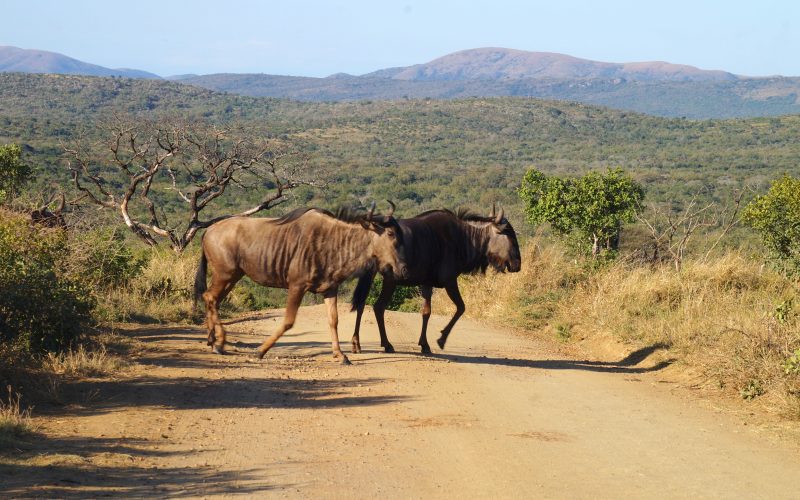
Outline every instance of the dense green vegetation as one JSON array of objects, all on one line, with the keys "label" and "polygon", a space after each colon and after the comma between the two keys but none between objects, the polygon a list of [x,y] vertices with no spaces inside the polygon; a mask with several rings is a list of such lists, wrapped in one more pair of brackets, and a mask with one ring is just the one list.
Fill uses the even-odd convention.
[{"label": "dense green vegetation", "polygon": [[569,79],[542,78],[443,80],[398,80],[368,76],[358,77],[346,75],[324,78],[317,78],[253,74],[213,74],[183,78],[181,82],[209,89],[256,97],[288,98],[315,102],[374,99],[463,99],[477,96],[484,97],[514,96],[579,102],[666,117],[686,117],[694,119],[775,116],[800,113],[800,103],[797,99],[800,89],[800,79],[783,77],[751,78],[723,81],[640,81],[617,78]]},{"label": "dense green vegetation", "polygon": [[[311,168],[328,176],[330,185],[324,193],[303,189],[296,194],[296,203],[330,205],[390,198],[397,201],[400,215],[409,215],[428,208],[451,207],[461,204],[487,208],[495,199],[508,207],[512,218],[521,216],[521,206],[515,193],[524,172],[533,167],[550,175],[570,175],[621,166],[645,187],[648,201],[680,202],[701,191],[705,200],[727,200],[729,191],[748,185],[763,190],[771,179],[782,173],[798,174],[800,116],[738,120],[696,121],[660,118],[583,105],[522,98],[468,99],[448,101],[418,100],[370,102],[309,103],[221,94],[172,82],[51,75],[4,74],[0,76],[0,143],[21,143],[28,162],[36,167],[39,185],[67,181],[59,143],[73,141],[81,133],[96,135],[95,124],[117,112],[146,115],[179,115],[224,124],[240,124],[253,133],[286,144],[311,156]],[[258,198],[258,193],[239,192],[231,200],[241,206]]]}]

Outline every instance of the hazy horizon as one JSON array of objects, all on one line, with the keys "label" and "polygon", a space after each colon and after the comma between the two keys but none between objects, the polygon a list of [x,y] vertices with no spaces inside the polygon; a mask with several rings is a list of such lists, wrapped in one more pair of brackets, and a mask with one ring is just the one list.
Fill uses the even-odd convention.
[{"label": "hazy horizon", "polygon": [[54,3],[42,0],[10,0],[3,6],[8,20],[0,37],[0,45],[57,52],[82,61],[112,68],[133,68],[167,76],[190,73],[260,73],[322,77],[337,73],[363,74],[386,68],[423,63],[454,52],[481,47],[499,47],[529,51],[555,52],[590,60],[616,63],[658,61],[695,66],[707,70],[722,70],[745,76],[800,76],[800,62],[793,53],[800,45],[800,4],[767,0],[757,7],[747,2],[677,2],[656,6],[625,0],[596,3],[585,0],[565,0],[560,3],[505,1],[463,3],[447,1],[425,3],[414,1],[373,3],[361,0],[342,2],[300,1],[289,4],[246,0],[159,3],[153,0],[138,1],[135,8],[93,0]]}]

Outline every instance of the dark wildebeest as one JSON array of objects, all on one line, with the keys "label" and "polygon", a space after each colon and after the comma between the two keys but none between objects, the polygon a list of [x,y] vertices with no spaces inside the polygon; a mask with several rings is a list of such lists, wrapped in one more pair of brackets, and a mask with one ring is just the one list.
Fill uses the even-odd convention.
[{"label": "dark wildebeest", "polygon": [[[257,218],[235,217],[216,223],[207,230],[202,239],[202,255],[195,281],[195,300],[201,295],[205,302],[209,343],[215,353],[224,354],[225,334],[218,315],[218,305],[245,274],[260,285],[288,289],[288,299],[283,323],[257,350],[260,359],[282,335],[293,326],[302,297],[308,291],[323,294],[327,307],[334,356],[346,364],[350,363],[339,347],[338,335],[337,292],[340,284],[349,278],[381,272],[389,276],[405,276],[402,232],[391,213],[385,216],[373,215],[374,206],[368,213],[342,210],[336,215],[324,210],[311,208],[298,209],[280,218]],[[211,285],[206,289],[207,265],[212,271]]]},{"label": "dark wildebeest", "polygon": [[[456,313],[442,331],[437,343],[443,350],[448,336],[465,309],[457,283],[458,276],[465,273],[484,272],[490,264],[499,272],[519,272],[521,265],[520,251],[514,229],[505,217],[502,208],[498,214],[493,207],[492,215],[486,217],[473,214],[463,209],[456,213],[446,210],[434,210],[425,212],[413,218],[397,220],[403,232],[408,278],[401,279],[386,273],[383,277],[383,286],[374,308],[381,339],[381,345],[388,353],[395,350],[387,338],[384,321],[384,311],[397,285],[419,286],[424,302],[422,310],[422,327],[419,344],[423,353],[431,353],[426,334],[427,325],[431,311],[432,288],[444,288],[456,307]],[[356,325],[352,340],[353,352],[361,352],[359,333],[361,317],[374,274],[366,274],[360,278],[353,295],[353,309],[357,311]]]}]

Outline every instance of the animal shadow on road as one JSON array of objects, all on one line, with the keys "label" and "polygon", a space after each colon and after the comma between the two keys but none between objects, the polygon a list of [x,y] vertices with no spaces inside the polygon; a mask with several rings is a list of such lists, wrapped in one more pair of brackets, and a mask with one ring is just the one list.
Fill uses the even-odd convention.
[{"label": "animal shadow on road", "polygon": [[668,345],[663,343],[656,343],[637,350],[618,361],[603,361],[556,359],[545,359],[541,360],[483,356],[470,356],[438,353],[425,355],[460,363],[483,364],[540,369],[559,370],[577,370],[612,373],[635,374],[659,371],[675,362],[674,358],[663,360],[651,366],[645,367],[636,367],[657,350],[667,349]]}]

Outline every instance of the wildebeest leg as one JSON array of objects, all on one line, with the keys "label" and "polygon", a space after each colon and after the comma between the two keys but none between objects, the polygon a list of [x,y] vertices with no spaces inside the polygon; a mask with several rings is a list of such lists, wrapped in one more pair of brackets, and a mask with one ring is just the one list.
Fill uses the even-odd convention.
[{"label": "wildebeest leg", "polygon": [[394,349],[392,345],[388,340],[385,327],[384,317],[384,313],[389,302],[396,287],[395,281],[391,278],[384,276],[381,292],[373,307],[378,326],[381,341],[381,345],[384,349],[386,353],[393,353]]},{"label": "wildebeest leg", "polygon": [[418,343],[421,347],[421,352],[425,354],[431,353],[431,351],[427,338],[426,332],[429,318],[431,314],[431,308],[432,286],[420,286],[420,293],[424,300],[421,313],[422,313],[422,329]]},{"label": "wildebeest leg", "polygon": [[262,359],[266,353],[284,333],[293,327],[299,307],[306,290],[301,287],[294,287],[288,289],[288,297],[286,311],[282,325],[258,348],[258,358]]},{"label": "wildebeest leg", "polygon": [[338,320],[337,297],[338,290],[331,290],[325,294],[324,299],[328,312],[328,322],[332,340],[332,349],[334,358],[339,359],[341,363],[347,365],[351,364],[346,355],[341,351],[338,334]]},{"label": "wildebeest leg", "polygon": [[466,309],[460,293],[457,282],[454,281],[446,286],[445,289],[449,297],[457,308],[455,313],[449,322],[441,332],[442,333],[441,337],[437,340],[437,343],[442,350],[444,348],[447,338],[455,324]]},{"label": "wildebeest leg", "polygon": [[361,353],[360,338],[360,325],[364,309],[364,304],[357,305],[356,314],[355,327],[353,335],[351,339],[352,349],[353,353]]},{"label": "wildebeest leg", "polygon": [[218,308],[221,302],[233,288],[237,282],[241,279],[242,275],[241,271],[234,271],[226,273],[219,271],[213,276],[211,285],[206,292],[202,296],[206,305],[206,311],[208,335],[208,345],[212,347],[213,352],[217,354],[224,354],[225,350],[226,334],[219,318]]}]

